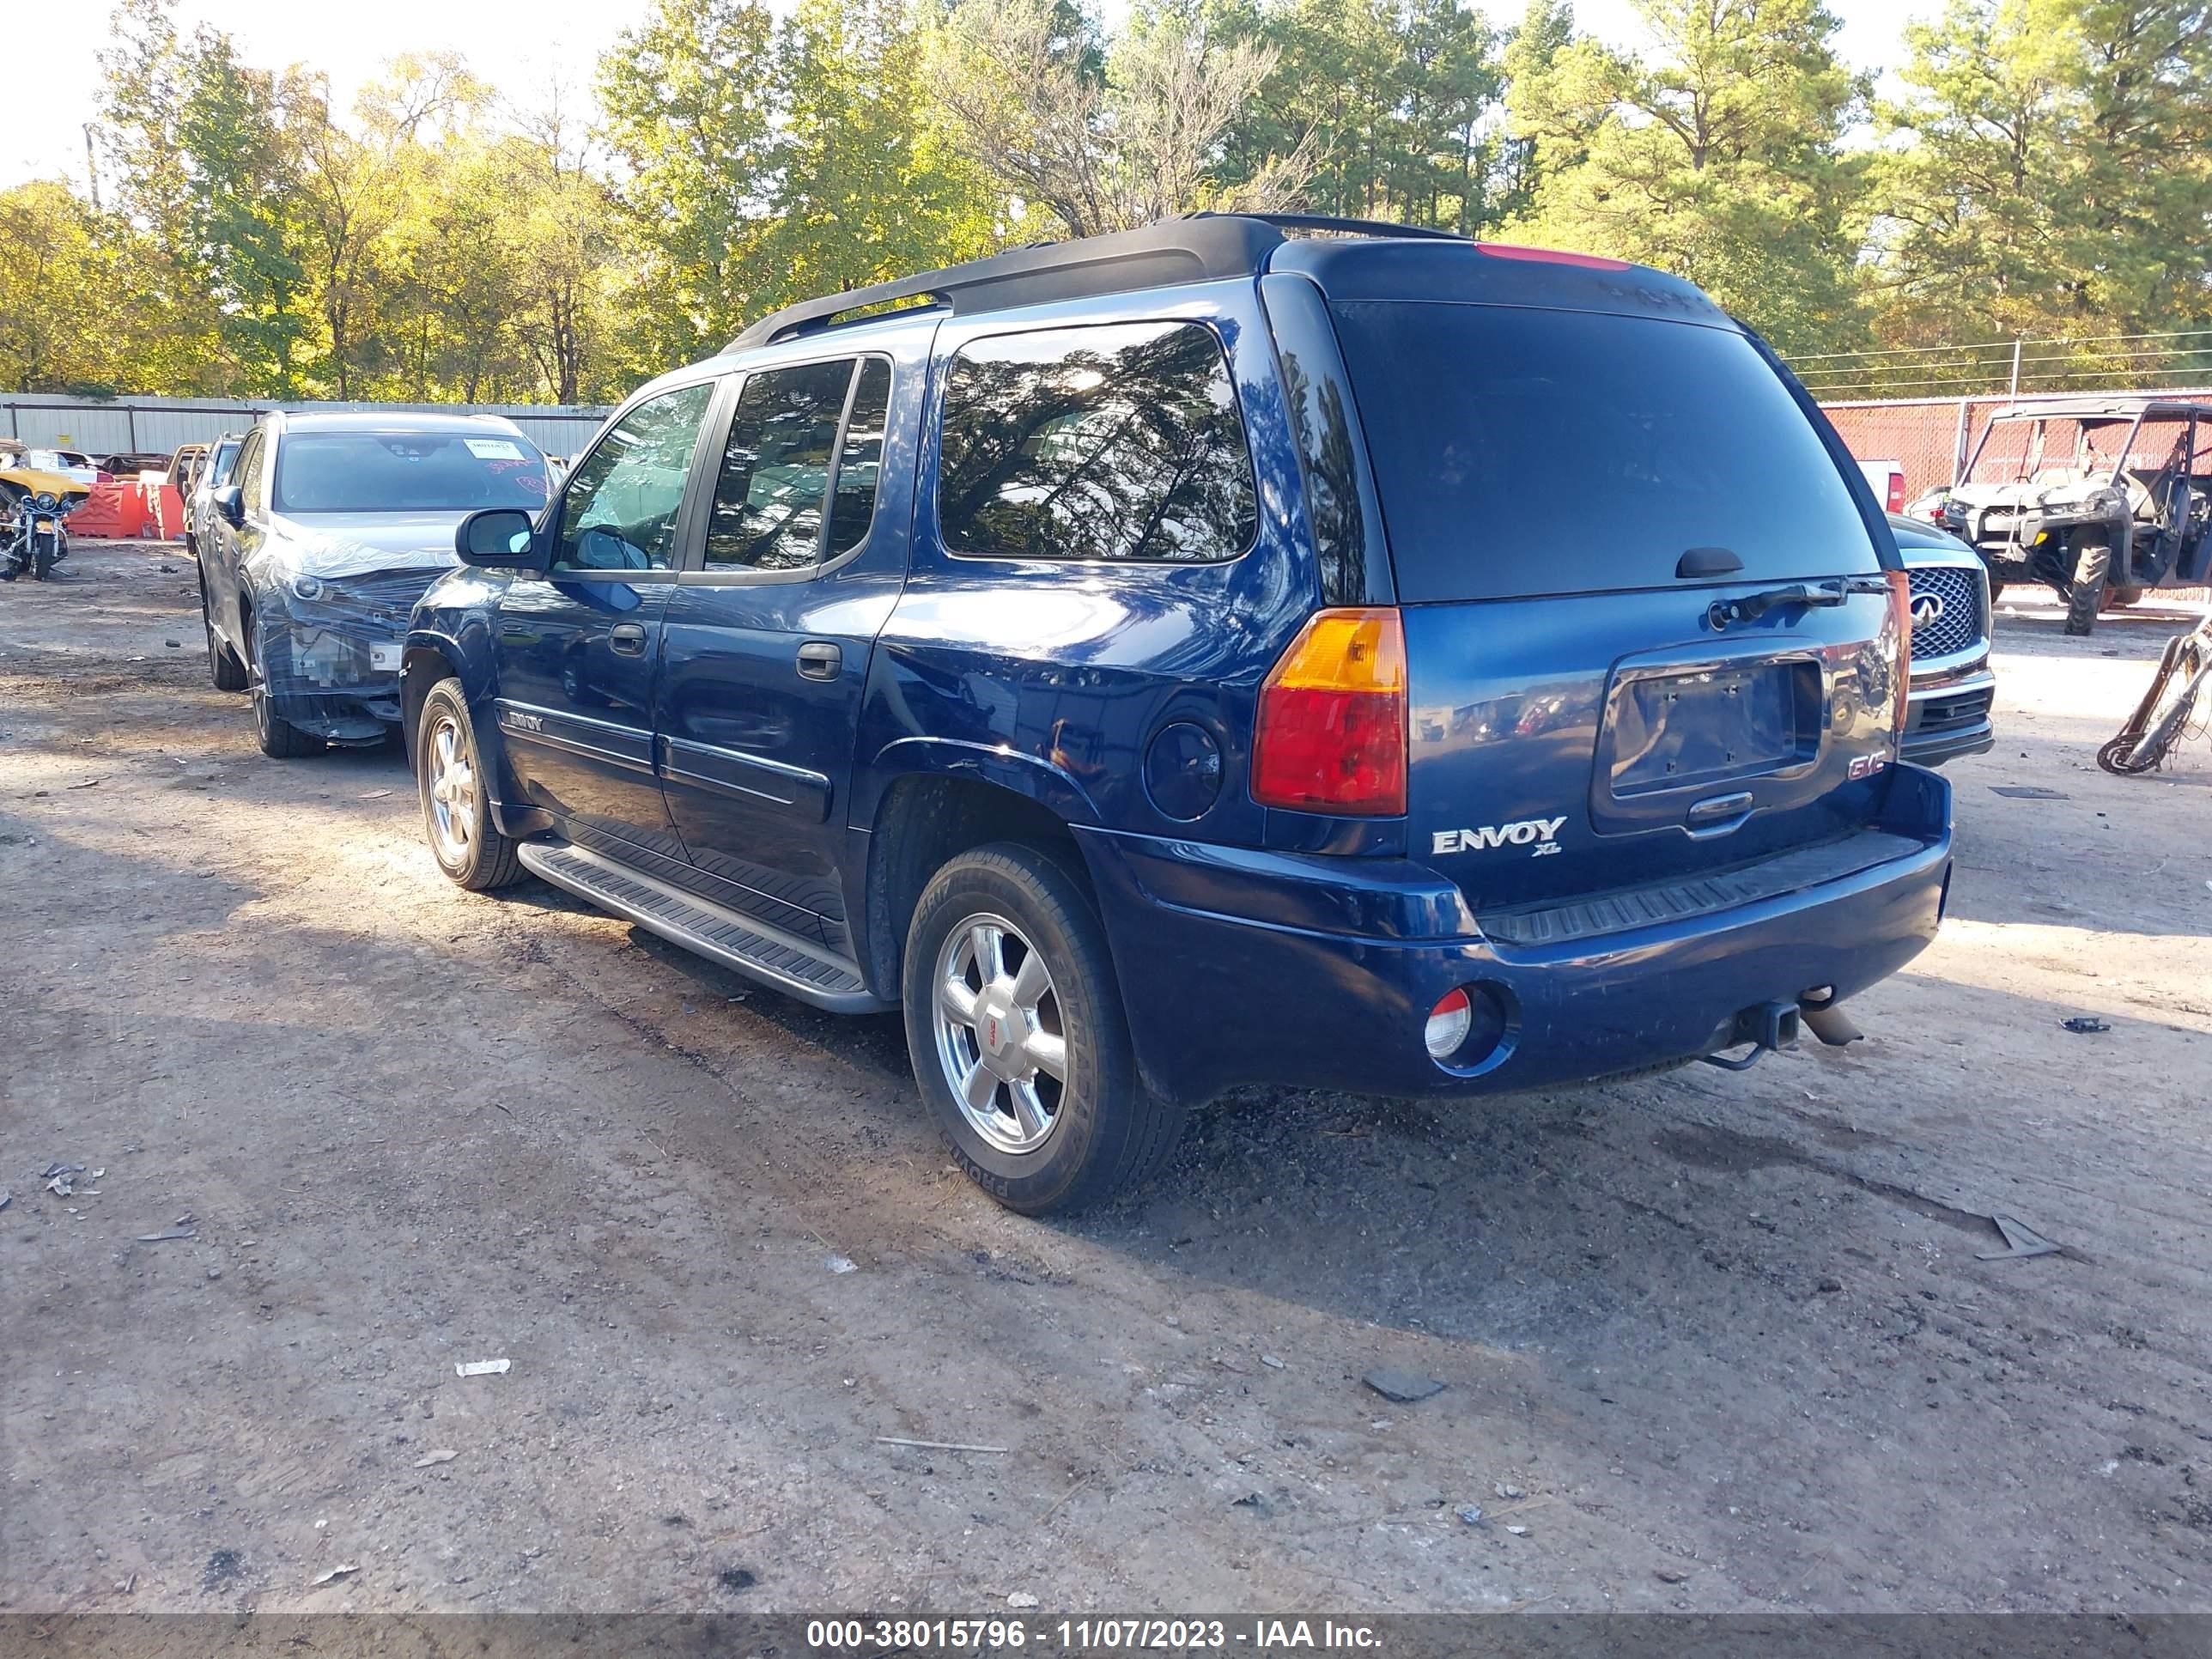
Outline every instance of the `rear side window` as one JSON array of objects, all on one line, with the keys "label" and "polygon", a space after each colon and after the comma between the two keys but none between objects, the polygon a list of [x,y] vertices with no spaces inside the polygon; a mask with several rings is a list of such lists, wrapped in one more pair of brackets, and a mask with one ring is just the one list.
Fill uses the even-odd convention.
[{"label": "rear side window", "polygon": [[1233,559],[1250,547],[1257,524],[1255,490],[1243,428],[1220,342],[1208,328],[1194,324],[1157,322],[1039,331],[974,340],[953,357],[945,398],[938,501],[944,544],[955,554],[1040,560],[1198,562]]},{"label": "rear side window", "polygon": [[1674,585],[1680,556],[1692,548],[1726,548],[1741,562],[1743,580],[1794,580],[1878,569],[1873,541],[1835,462],[1781,380],[1747,339],[1730,330],[1609,314],[1441,303],[1361,303],[1333,306],[1376,477],[1401,599],[1410,603],[1507,598]]},{"label": "rear side window", "polygon": [[[757,371],[747,376],[734,414],[718,477],[705,559],[709,569],[803,570],[860,544],[872,516],[889,391],[889,363],[872,356]],[[825,541],[824,502],[833,489],[836,499]]]}]

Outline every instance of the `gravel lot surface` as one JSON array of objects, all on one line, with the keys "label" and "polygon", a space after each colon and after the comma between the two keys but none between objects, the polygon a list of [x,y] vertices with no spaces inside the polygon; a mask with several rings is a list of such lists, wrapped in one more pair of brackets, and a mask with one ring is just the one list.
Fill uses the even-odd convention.
[{"label": "gravel lot surface", "polygon": [[[2212,1609],[2212,744],[2142,781],[2094,769],[2179,612],[2120,616],[2078,641],[2032,596],[2002,622],[2000,746],[1954,768],[1960,856],[1944,937],[1907,972],[1852,1005],[1869,1042],[1601,1088],[1438,1107],[1286,1091],[1242,1095],[1200,1116],[1168,1173],[1121,1206],[1055,1224],[1004,1214],[957,1175],[916,1099],[896,1023],[817,1014],[532,883],[484,898],[448,886],[424,850],[411,777],[394,751],[276,763],[256,752],[246,703],[209,685],[191,560],[173,548],[80,543],[58,582],[0,588],[0,1609],[763,1610],[1205,1609]],[[1382,1366],[1445,1385],[1418,1404],[1388,1401],[1361,1380]],[[2063,1251],[1993,1262],[2002,1212]],[[40,1176],[54,1163],[85,1166],[65,1196]]]}]

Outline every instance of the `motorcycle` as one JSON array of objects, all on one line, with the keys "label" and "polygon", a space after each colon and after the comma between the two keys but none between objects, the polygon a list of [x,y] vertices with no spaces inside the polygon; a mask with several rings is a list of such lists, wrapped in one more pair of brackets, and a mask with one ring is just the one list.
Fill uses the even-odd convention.
[{"label": "motorcycle", "polygon": [[2209,615],[2193,631],[2170,638],[2148,690],[2119,733],[2100,749],[2097,763],[2108,773],[2122,775],[2142,774],[2160,768],[2187,737],[2206,730],[2207,720],[2198,711],[2212,683],[2212,615]]},{"label": "motorcycle", "polygon": [[82,495],[58,497],[48,491],[19,495],[0,538],[0,580],[11,581],[26,574],[40,582],[48,579],[55,565],[68,555],[68,538],[64,520],[88,499]]}]

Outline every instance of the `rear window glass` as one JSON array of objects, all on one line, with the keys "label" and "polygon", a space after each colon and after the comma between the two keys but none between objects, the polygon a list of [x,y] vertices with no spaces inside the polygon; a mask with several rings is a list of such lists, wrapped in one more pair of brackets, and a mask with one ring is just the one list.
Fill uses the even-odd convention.
[{"label": "rear window glass", "polygon": [[938,510],[946,546],[957,554],[1040,560],[1210,562],[1235,558],[1250,547],[1257,521],[1256,496],[1241,416],[1219,340],[1202,325],[1150,322],[1042,331],[983,338],[963,347],[951,365],[943,416]]},{"label": "rear window glass", "polygon": [[304,432],[287,434],[278,450],[274,508],[291,514],[436,512],[492,507],[538,508],[547,499],[547,476],[543,457],[527,440],[494,432],[477,434],[376,432]]},{"label": "rear window glass", "polygon": [[1379,489],[1401,599],[1412,604],[1675,585],[1677,562],[1689,548],[1727,548],[1742,562],[1742,580],[1799,579],[1876,569],[1873,542],[1836,464],[1781,380],[1746,338],[1729,330],[1606,314],[1454,304],[1344,303],[1332,307],[1357,394]]}]

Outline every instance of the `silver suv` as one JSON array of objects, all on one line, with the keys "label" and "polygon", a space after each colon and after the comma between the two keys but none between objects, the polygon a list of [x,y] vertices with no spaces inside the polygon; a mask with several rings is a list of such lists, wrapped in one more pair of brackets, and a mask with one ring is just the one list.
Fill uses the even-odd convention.
[{"label": "silver suv", "polygon": [[1990,665],[1991,603],[1988,571],[1975,550],[1956,537],[1893,512],[1888,517],[1908,573],[1912,623],[1908,715],[1903,734],[1902,759],[1932,767],[1960,756],[1985,752],[1995,744],[1992,714],[1996,681]]}]

